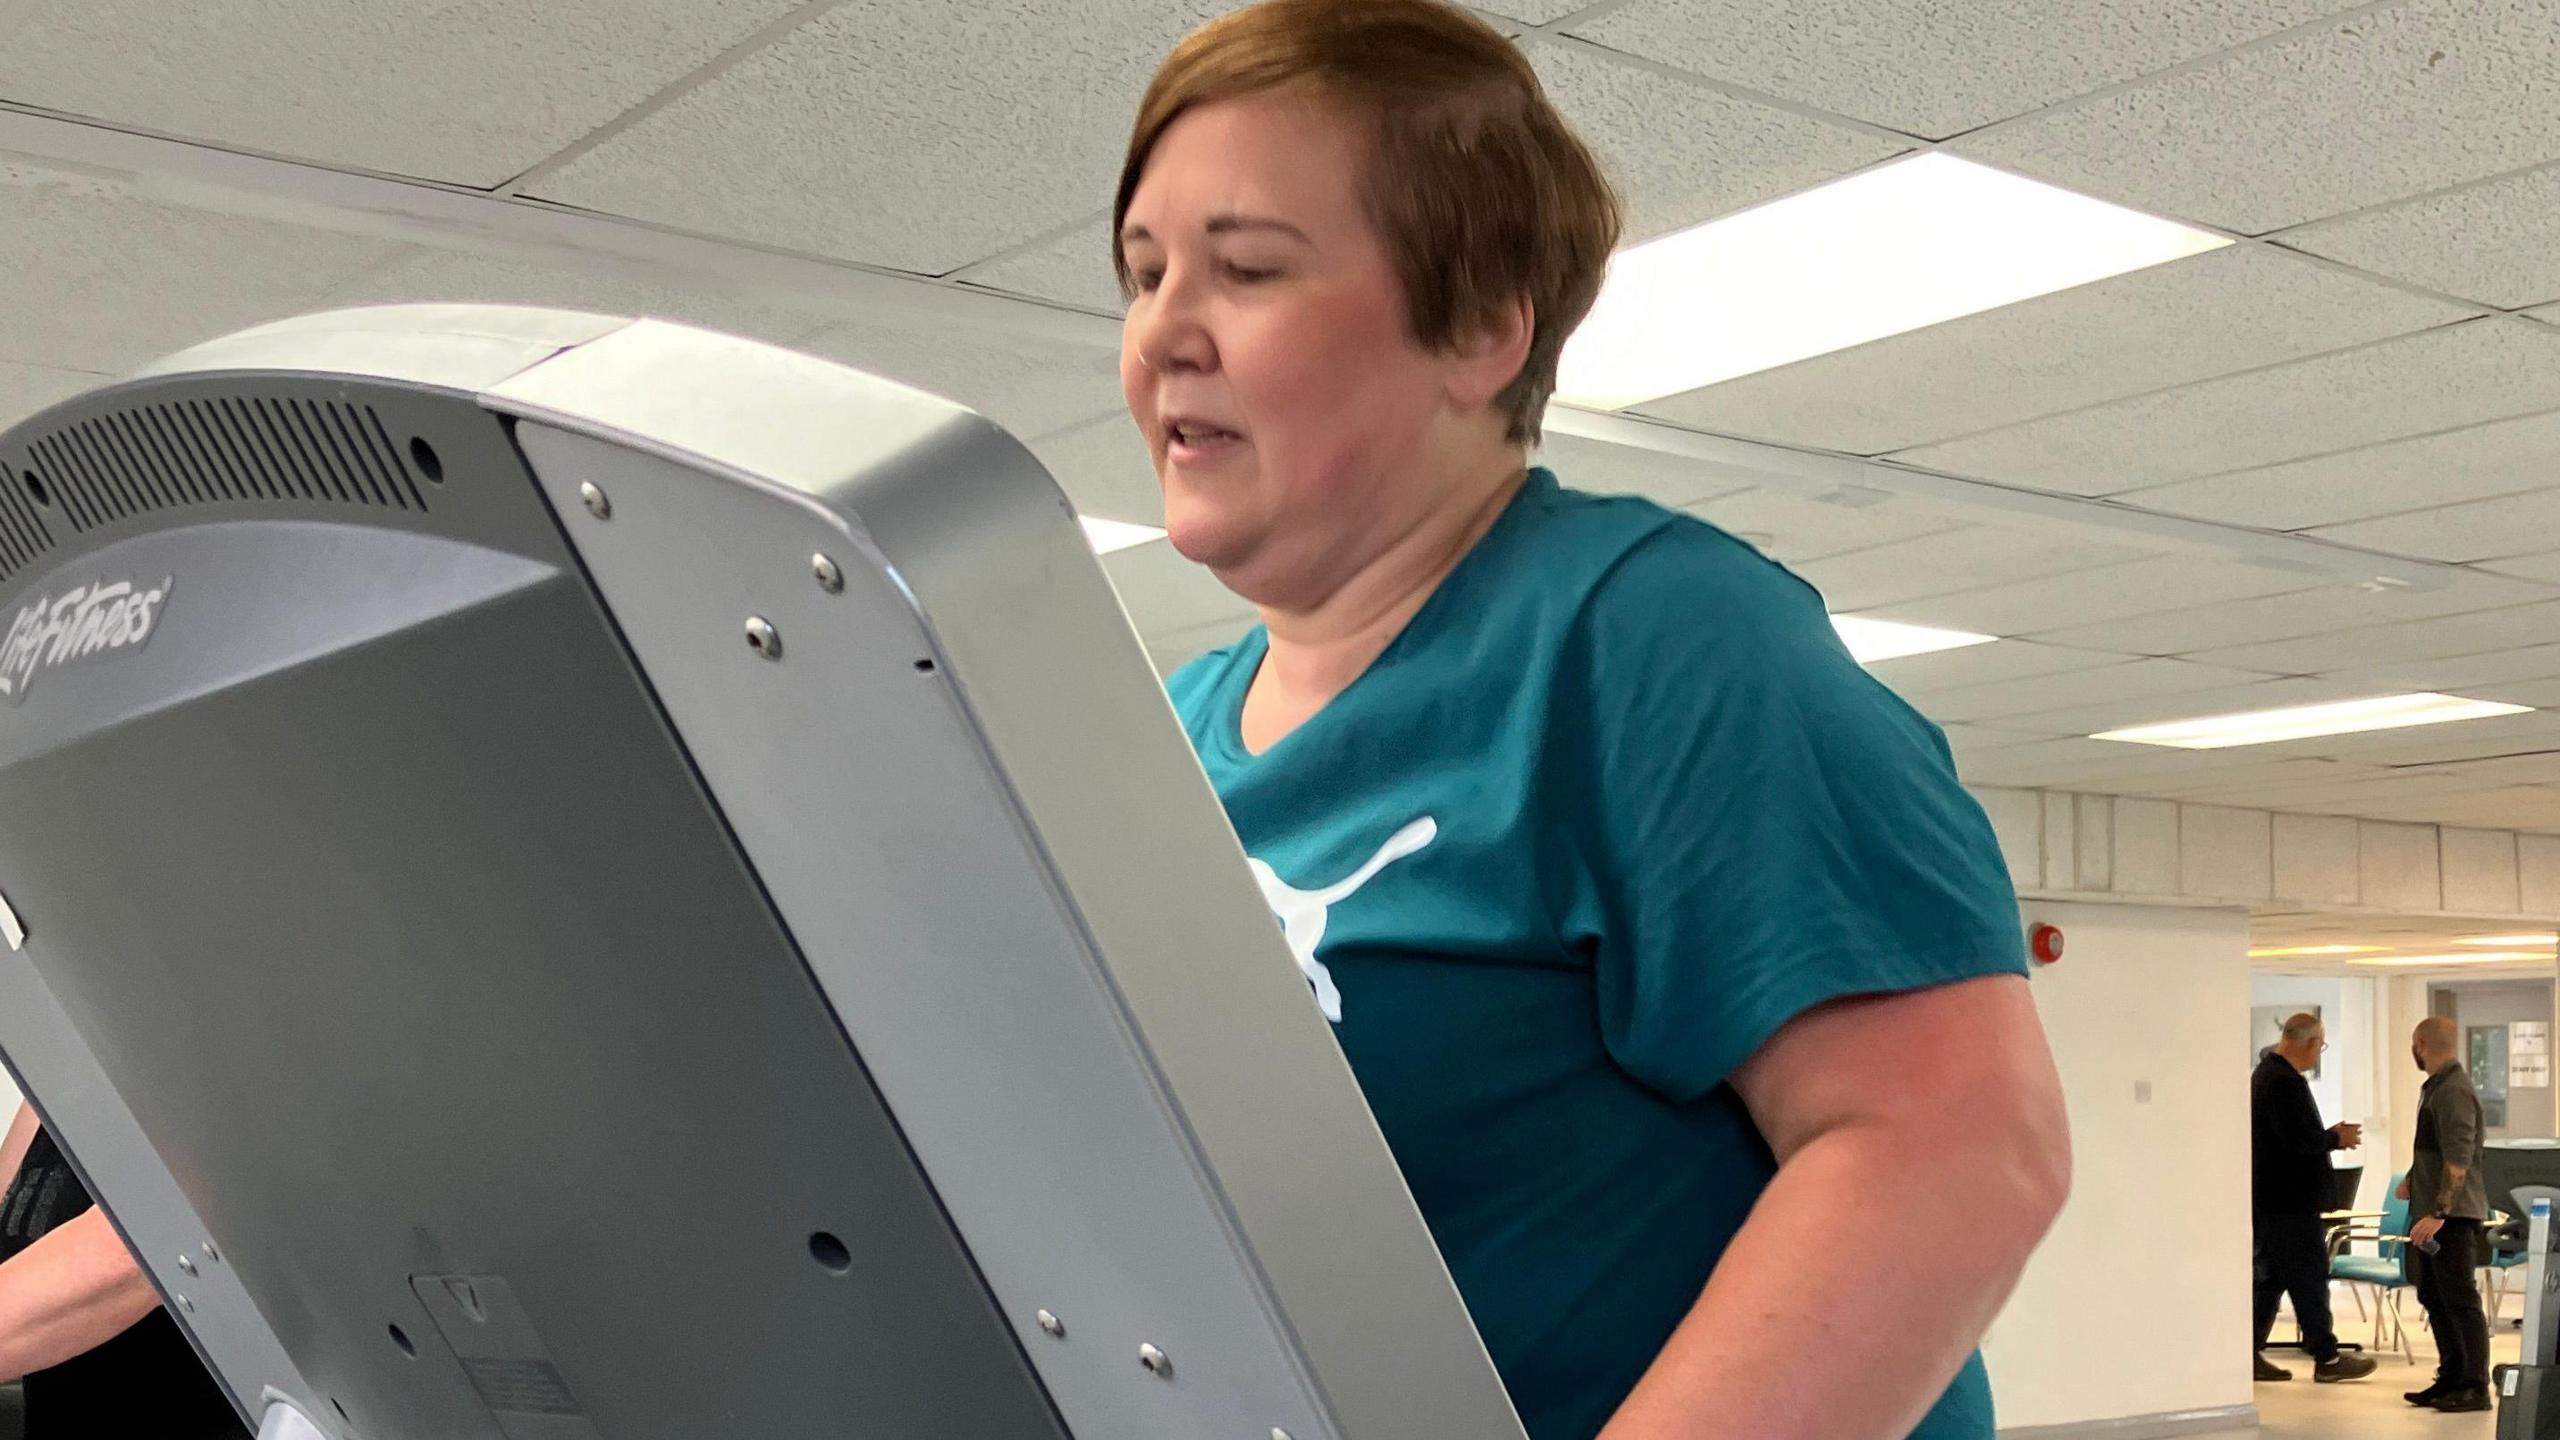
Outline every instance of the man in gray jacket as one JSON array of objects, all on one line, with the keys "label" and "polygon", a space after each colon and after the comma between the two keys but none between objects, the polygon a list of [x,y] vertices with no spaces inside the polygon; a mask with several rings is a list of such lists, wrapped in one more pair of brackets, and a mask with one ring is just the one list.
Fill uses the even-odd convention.
[{"label": "man in gray jacket", "polygon": [[2431,1017],[2416,1027],[2411,1054],[2427,1077],[2416,1129],[2413,1161],[2399,1196],[2411,1201],[2410,1277],[2429,1318],[2440,1356],[2435,1383],[2406,1396],[2410,1403],[2450,1413],[2491,1410],[2487,1322],[2474,1272],[2486,1260],[2485,1223],[2489,1213],[2480,1162],[2483,1127],[2482,1108],[2471,1081],[2457,1060],[2457,1029],[2450,1017]]}]

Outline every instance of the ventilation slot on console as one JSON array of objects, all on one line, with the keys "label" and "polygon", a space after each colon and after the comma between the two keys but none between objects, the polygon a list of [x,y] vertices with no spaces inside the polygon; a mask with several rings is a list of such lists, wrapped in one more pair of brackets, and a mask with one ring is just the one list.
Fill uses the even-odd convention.
[{"label": "ventilation slot on console", "polygon": [[51,548],[52,540],[37,516],[30,488],[40,491],[44,483],[32,475],[12,474],[5,465],[0,465],[0,583],[32,564],[38,555]]},{"label": "ventilation slot on console", "polygon": [[34,443],[33,452],[53,505],[78,533],[151,512],[199,504],[256,501],[350,504],[423,513],[428,508],[414,478],[371,408],[332,401],[219,397],[158,403],[78,421]]}]

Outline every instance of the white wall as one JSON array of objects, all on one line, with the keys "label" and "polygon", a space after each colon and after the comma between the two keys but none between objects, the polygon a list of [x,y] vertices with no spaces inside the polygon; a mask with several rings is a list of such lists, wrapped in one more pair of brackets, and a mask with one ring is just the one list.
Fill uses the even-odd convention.
[{"label": "white wall", "polygon": [[2417,1025],[2429,1015],[2428,981],[2418,978],[2395,977],[2388,982],[2390,1012],[2384,1037],[2378,1043],[2398,1061],[2390,1066],[2393,1114],[2408,1117],[2405,1122],[2395,1125],[2390,1140],[2393,1172],[2406,1172],[2414,1158],[2414,1123],[2420,1107],[2424,1077],[2409,1056],[2409,1046]]},{"label": "white wall", "polygon": [[2067,956],[2034,976],[2034,993],[2055,1052],[2070,1113],[2076,1159],[2073,1196],[1985,1345],[2004,1430],[2249,1405],[2250,1262],[2247,1051],[2250,986],[2246,916],[2236,911],[2028,902],[2025,915],[2063,928]]}]

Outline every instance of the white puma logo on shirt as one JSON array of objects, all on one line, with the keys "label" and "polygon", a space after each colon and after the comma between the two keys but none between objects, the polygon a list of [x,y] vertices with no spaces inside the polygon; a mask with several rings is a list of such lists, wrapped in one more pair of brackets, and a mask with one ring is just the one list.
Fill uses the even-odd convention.
[{"label": "white puma logo on shirt", "polygon": [[1249,858],[1250,866],[1328,1020],[1338,1024],[1342,1017],[1342,999],[1327,967],[1315,957],[1327,929],[1330,908],[1350,898],[1388,865],[1428,847],[1437,837],[1437,821],[1426,816],[1400,829],[1360,868],[1339,883],[1314,891],[1301,891],[1284,883],[1270,865],[1258,858]]}]

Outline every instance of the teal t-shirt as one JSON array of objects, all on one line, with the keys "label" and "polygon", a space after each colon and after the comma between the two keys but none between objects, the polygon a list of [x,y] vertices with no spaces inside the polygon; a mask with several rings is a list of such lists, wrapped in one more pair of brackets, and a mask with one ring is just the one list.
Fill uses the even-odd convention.
[{"label": "teal t-shirt", "polygon": [[[1369,670],[1321,712],[1257,758],[1241,744],[1240,704],[1266,650],[1261,630],[1180,670],[1169,692],[1534,1440],[1591,1440],[1657,1357],[1773,1174],[1775,1161],[1727,1077],[1786,1021],[1828,1000],[2025,971],[2014,893],[1986,817],[1959,784],[1940,732],[1852,661],[1807,584],[1714,527],[1640,500],[1586,496],[1537,469],[1504,515]],[[1990,1440],[1990,1388],[1977,1356],[1914,1436],[1929,1440]]]}]

